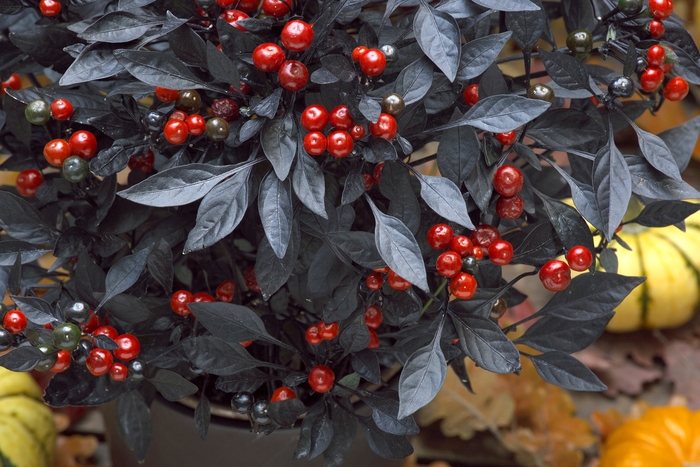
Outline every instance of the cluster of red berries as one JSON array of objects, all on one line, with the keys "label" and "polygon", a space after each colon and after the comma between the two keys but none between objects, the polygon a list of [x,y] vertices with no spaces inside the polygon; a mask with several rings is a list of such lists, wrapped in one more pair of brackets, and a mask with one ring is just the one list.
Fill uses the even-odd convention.
[{"label": "cluster of red berries", "polygon": [[[640,82],[643,91],[652,92],[659,88],[664,80],[666,74],[673,69],[674,63],[669,61],[667,57],[667,49],[672,52],[670,47],[657,44],[650,47],[647,51],[647,68],[641,73]],[[664,88],[664,97],[671,101],[679,101],[686,97],[689,91],[689,86],[686,80],[678,75],[668,80]]]},{"label": "cluster of red berries", "polygon": [[571,270],[582,272],[587,270],[591,267],[593,260],[593,256],[590,250],[584,246],[579,245],[572,248],[566,253],[566,262],[559,260],[551,260],[544,264],[540,270],[539,277],[542,283],[547,290],[554,292],[562,291],[567,288],[571,281]]},{"label": "cluster of red berries", "polygon": [[207,120],[199,114],[201,103],[201,96],[196,90],[190,89],[181,91],[155,86],[155,96],[164,103],[175,102],[176,109],[168,116],[168,120],[163,127],[163,136],[170,144],[177,145],[185,143],[189,136],[199,136],[205,134],[211,140],[217,142],[225,140],[230,134],[229,123],[238,119],[240,115],[239,105],[234,100],[227,98],[221,98],[214,101],[210,107],[213,117]]},{"label": "cluster of red berries", "polygon": [[496,204],[496,213],[501,219],[512,220],[519,218],[523,211],[524,205],[524,201],[518,194],[522,188],[524,183],[523,173],[517,167],[508,164],[498,168],[494,174],[493,181],[494,190],[500,195]]},{"label": "cluster of red berries", "polygon": [[21,77],[17,74],[12,74],[8,79],[0,83],[0,96],[5,95],[6,93],[6,89],[9,88],[13,90],[17,90],[21,89]]},{"label": "cluster of red berries", "polygon": [[647,30],[651,36],[658,39],[664,35],[665,31],[665,27],[663,21],[672,15],[674,7],[673,0],[650,0],[648,7],[649,11],[653,17],[647,25]]},{"label": "cluster of red berries", "polygon": [[313,324],[308,327],[305,334],[305,337],[308,342],[313,345],[317,345],[326,340],[333,340],[338,336],[339,330],[339,326],[337,322],[329,323],[321,321],[317,324]]},{"label": "cluster of red berries", "polygon": [[43,152],[45,158],[50,165],[57,167],[62,167],[66,159],[72,156],[78,156],[83,159],[88,159],[95,155],[97,148],[97,140],[95,136],[92,132],[85,130],[81,130],[72,134],[68,141],[59,138],[49,141],[45,146]]},{"label": "cluster of red berries", "polygon": [[383,274],[386,274],[386,280],[388,284],[392,289],[401,291],[402,290],[406,290],[412,286],[410,282],[401,277],[387,266],[374,269],[374,273],[369,274],[366,279],[366,285],[371,290],[380,290],[384,283]]},{"label": "cluster of red berries", "polygon": [[[111,326],[99,326],[92,334],[93,338],[102,335],[108,337],[117,343],[119,347],[112,352],[108,350],[95,347],[89,352],[85,363],[88,370],[95,376],[100,376],[109,373],[112,380],[117,381],[123,381],[128,377],[129,371],[127,366],[124,362],[128,362],[133,360],[140,354],[140,342],[133,334],[123,334],[119,335],[115,328]],[[115,362],[114,357],[122,361],[120,362]]]},{"label": "cluster of red berries", "polygon": [[[282,88],[294,92],[302,90],[308,82],[309,74],[307,67],[301,62],[297,60],[288,60],[283,49],[275,43],[269,42],[260,45],[255,48],[252,55],[253,64],[262,72],[277,72],[279,83]],[[302,20],[293,20],[286,23],[281,32],[280,39],[284,47],[291,52],[302,52],[310,47],[313,41],[314,33],[312,26]]]},{"label": "cluster of red berries", "polygon": [[386,56],[380,49],[373,48],[369,48],[365,46],[357,46],[352,53],[352,59],[359,64],[362,71],[366,76],[374,77],[383,73],[385,69],[387,61]]},{"label": "cluster of red berries", "polygon": [[[463,92],[463,100],[468,107],[472,107],[479,102],[479,84],[471,84],[466,87]],[[517,132],[514,130],[508,132],[495,134],[497,139],[502,145],[506,146],[514,144],[517,138]]]}]

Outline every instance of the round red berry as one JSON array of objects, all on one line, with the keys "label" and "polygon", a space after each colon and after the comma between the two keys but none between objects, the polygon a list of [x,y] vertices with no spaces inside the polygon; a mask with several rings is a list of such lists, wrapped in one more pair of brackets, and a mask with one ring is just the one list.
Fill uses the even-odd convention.
[{"label": "round red berry", "polygon": [[294,390],[285,386],[276,389],[270,399],[270,403],[278,402],[291,399],[296,399],[297,395]]},{"label": "round red berry", "polygon": [[139,169],[144,173],[150,172],[153,168],[155,157],[151,149],[147,151],[147,152],[143,154],[138,156],[134,156],[130,157],[128,164],[129,168],[133,170]]},{"label": "round red berry", "polygon": [[197,136],[204,134],[206,126],[206,120],[202,116],[197,114],[192,115],[187,117],[185,121],[190,135]]},{"label": "round red berry", "polygon": [[386,66],[386,57],[382,51],[374,48],[370,48],[360,56],[359,61],[360,66],[364,74],[368,76],[377,76],[383,73]]},{"label": "round red berry", "polygon": [[198,293],[193,295],[193,302],[198,303],[209,303],[214,302],[217,300],[215,298],[208,293],[204,292],[200,292]]},{"label": "round red berry", "polygon": [[71,156],[71,149],[68,142],[62,139],[55,139],[48,142],[45,146],[43,152],[45,158],[50,165],[57,167],[61,167],[66,159]]},{"label": "round red berry", "polygon": [[319,330],[318,325],[311,325],[306,329],[305,337],[308,342],[313,345],[317,345],[323,341],[323,338],[319,334]]},{"label": "round red berry", "polygon": [[41,12],[44,16],[51,17],[57,16],[60,12],[62,8],[60,1],[56,0],[41,0],[39,3],[39,7]]},{"label": "round red berry", "polygon": [[542,266],[539,272],[539,277],[544,287],[549,291],[556,292],[566,289],[571,281],[571,275],[569,266],[565,262],[558,260],[550,260]]},{"label": "round red berry", "polygon": [[373,268],[373,271],[379,273],[388,273],[390,269],[388,266],[383,266],[385,267],[377,268]]},{"label": "round red berry", "polygon": [[120,348],[114,350],[114,355],[121,360],[128,361],[137,357],[140,352],[140,342],[133,334],[122,334],[115,339],[115,341]]},{"label": "round red berry", "polygon": [[242,11],[238,10],[226,10],[220,14],[220,17],[226,21],[227,23],[243,32],[248,32],[245,28],[238,24],[238,21],[243,20],[249,18],[247,14]]},{"label": "round red berry", "polygon": [[84,159],[92,158],[97,151],[97,140],[95,136],[92,132],[85,130],[81,130],[72,134],[68,141],[72,155],[76,155]]},{"label": "round red berry", "polygon": [[254,266],[250,266],[244,273],[244,278],[247,288],[255,292],[260,292],[261,290],[258,283],[255,275]]},{"label": "round red berry", "polygon": [[263,11],[266,15],[274,17],[282,17],[289,13],[291,8],[291,0],[263,0]]},{"label": "round red berry", "polygon": [[474,246],[472,250],[471,256],[473,256],[477,261],[482,260],[484,255],[482,246]]},{"label": "round red berry", "polygon": [[467,237],[463,235],[458,235],[453,238],[449,245],[450,250],[455,252],[463,258],[472,255],[473,245],[471,240]]},{"label": "round red berry", "polygon": [[5,95],[6,91],[8,87],[13,90],[17,90],[21,89],[21,78],[18,74],[14,73],[6,80],[1,83],[0,91],[0,95]]},{"label": "round red berry", "polygon": [[359,62],[361,57],[369,50],[369,48],[365,46],[359,46],[355,48],[354,48],[352,52],[352,60],[356,62]]},{"label": "round red berry", "polygon": [[677,76],[668,81],[669,82],[665,85],[664,92],[664,97],[670,101],[679,101],[686,97],[689,92],[689,86],[686,80],[681,77]]},{"label": "round red berry", "polygon": [[179,90],[174,90],[157,86],[155,88],[155,94],[158,99],[163,102],[169,103],[174,101],[178,98],[179,94]]},{"label": "round red berry", "polygon": [[70,367],[71,361],[71,352],[66,350],[59,350],[56,355],[57,358],[55,363],[50,369],[51,372],[56,373],[60,373],[66,370]]},{"label": "round red berry", "polygon": [[383,284],[383,279],[381,275],[376,273],[373,273],[368,275],[366,279],[366,283],[367,287],[371,290],[380,290]]},{"label": "round red berry", "polygon": [[314,104],[307,107],[301,114],[301,124],[308,132],[318,131],[322,131],[325,127],[329,120],[329,114],[324,106],[318,104]]},{"label": "round red berry", "polygon": [[366,133],[365,127],[361,125],[354,125],[350,130],[351,137],[355,140],[360,140],[365,137]]},{"label": "round red berry", "polygon": [[331,126],[338,130],[348,130],[352,128],[354,124],[354,120],[347,106],[343,105],[339,105],[332,109],[329,115],[329,119]]},{"label": "round red berry", "polygon": [[465,103],[470,107],[476,104],[479,100],[479,84],[473,84],[466,87],[463,93],[463,99]]},{"label": "round red berry", "polygon": [[651,92],[655,90],[660,86],[662,82],[664,77],[664,71],[659,67],[650,66],[642,73],[640,81],[641,86],[644,91]]},{"label": "round red berry", "polygon": [[92,313],[92,316],[86,324],[82,325],[81,329],[83,333],[87,334],[91,334],[102,325],[101,321],[98,315]]},{"label": "round red berry", "polygon": [[371,305],[366,309],[364,313],[364,317],[365,323],[369,328],[374,329],[378,328],[381,324],[383,320],[383,315],[380,309],[376,305]]},{"label": "round red berry", "polygon": [[593,257],[591,251],[584,246],[579,245],[570,249],[567,253],[566,258],[570,268],[575,271],[580,272],[588,270],[591,266],[593,262]]},{"label": "round red berry", "polygon": [[448,224],[434,224],[428,231],[426,235],[426,239],[431,248],[438,250],[444,249],[448,247],[454,238],[454,231]]},{"label": "round red berry", "polygon": [[368,328],[368,329],[370,337],[369,342],[367,346],[368,349],[374,349],[379,347],[379,339],[377,334],[375,330],[369,327]]},{"label": "round red berry", "polygon": [[517,194],[522,189],[524,181],[522,172],[516,167],[512,165],[504,165],[499,167],[494,174],[493,181],[493,185],[496,192],[503,196],[509,197]]},{"label": "round red berry", "polygon": [[517,134],[515,130],[513,130],[508,132],[502,133],[497,133],[496,136],[497,139],[501,144],[505,146],[514,144],[516,140],[517,136]]},{"label": "round red berry", "polygon": [[664,35],[665,31],[665,27],[662,21],[657,19],[653,19],[647,24],[647,29],[650,35],[655,38],[660,38]]},{"label": "round red berry", "polygon": [[233,299],[235,292],[236,288],[234,280],[225,280],[218,286],[216,290],[216,294],[217,298],[221,301],[230,303]]},{"label": "round red berry", "polygon": [[94,336],[98,336],[102,335],[108,337],[115,341],[118,336],[118,331],[113,327],[108,325],[104,325],[97,328],[92,334]]},{"label": "round red berry", "polygon": [[511,243],[507,241],[503,240],[497,240],[488,247],[489,258],[493,264],[500,266],[504,266],[510,263],[513,257],[513,248]]},{"label": "round red berry", "polygon": [[369,130],[372,136],[382,138],[390,141],[396,136],[397,130],[397,123],[394,117],[385,113],[381,113],[377,122],[369,124]]},{"label": "round red berry", "polygon": [[18,334],[22,332],[26,329],[27,325],[27,319],[25,315],[22,311],[16,310],[9,310],[5,315],[3,319],[3,326],[6,330],[12,334]]},{"label": "round red berry", "polygon": [[39,171],[35,169],[26,169],[19,173],[16,180],[16,188],[20,195],[27,197],[35,196],[37,189],[44,182],[43,174]]},{"label": "round red berry", "polygon": [[471,233],[470,238],[473,244],[473,245],[482,247],[487,248],[495,241],[501,238],[500,233],[496,228],[490,225],[481,224],[477,226],[475,231]]},{"label": "round red berry", "polygon": [[302,62],[295,60],[288,60],[282,64],[278,72],[278,78],[281,87],[292,92],[296,92],[305,88],[309,78],[309,73],[307,67]]},{"label": "round red berry", "polygon": [[387,281],[390,287],[395,290],[406,290],[411,287],[412,284],[400,276],[392,270],[390,270],[387,277]]},{"label": "round red berry", "polygon": [[374,178],[369,174],[362,174],[363,181],[364,185],[364,191],[370,191],[374,185]]},{"label": "round red berry", "polygon": [[318,325],[318,334],[322,339],[327,340],[331,340],[338,336],[339,330],[339,326],[337,322],[330,323],[326,323],[322,320]]},{"label": "round red berry", "polygon": [[313,156],[317,156],[321,155],[326,151],[327,145],[327,139],[324,134],[319,131],[314,131],[309,133],[305,136],[303,141],[304,147],[307,153]]},{"label": "round red berry", "polygon": [[170,304],[172,310],[177,314],[183,316],[188,316],[191,312],[187,306],[189,303],[193,302],[193,295],[189,291],[183,290],[179,290],[174,293],[171,297]]},{"label": "round red berry", "polygon": [[93,348],[90,352],[85,363],[91,374],[95,376],[100,376],[108,373],[113,363],[113,356],[108,350],[97,348]]},{"label": "round red berry", "polygon": [[120,382],[126,380],[128,373],[128,367],[121,363],[117,362],[112,364],[109,371],[110,377],[113,381]]},{"label": "round red berry", "polygon": [[666,51],[661,45],[657,44],[650,47],[647,51],[647,64],[650,66],[656,66],[661,67],[665,63],[666,59]]},{"label": "round red berry", "polygon": [[169,120],[173,120],[186,121],[188,117],[187,113],[181,110],[174,110],[170,115],[168,119]]},{"label": "round red berry", "polygon": [[459,299],[466,300],[471,299],[474,295],[476,291],[477,285],[476,279],[471,275],[462,271],[450,281],[449,287],[450,293]]},{"label": "round red berry", "polygon": [[461,272],[462,264],[462,257],[454,251],[449,250],[444,252],[437,258],[436,263],[437,272],[443,276],[448,278],[452,278]]},{"label": "round red berry", "polygon": [[163,133],[165,138],[170,144],[177,145],[183,144],[186,141],[189,134],[189,130],[187,125],[184,121],[176,120],[169,120],[166,124],[164,128]]},{"label": "round red berry", "polygon": [[337,130],[329,134],[327,140],[327,151],[333,156],[337,158],[343,158],[351,154],[354,146],[354,141],[348,132],[343,130]]},{"label": "round red berry", "polygon": [[273,72],[278,71],[286,59],[283,49],[275,43],[263,43],[255,48],[252,54],[252,58],[254,66],[261,71],[266,72]]},{"label": "round red berry", "polygon": [[673,0],[649,0],[648,8],[654,18],[661,20],[665,19],[671,16],[673,12],[674,7]]},{"label": "round red berry", "polygon": [[280,37],[283,46],[289,50],[295,52],[300,52],[305,50],[312,44],[314,36],[314,31],[311,25],[301,20],[292,20],[287,23],[282,30]]},{"label": "round red berry", "polygon": [[57,120],[66,120],[72,116],[74,110],[72,104],[68,100],[64,99],[57,99],[52,102],[50,107],[53,118]]},{"label": "round red berry", "polygon": [[228,98],[221,98],[214,101],[211,106],[212,116],[222,118],[228,122],[232,122],[238,120],[240,115],[239,108],[238,104],[233,100]]},{"label": "round red berry", "polygon": [[496,213],[501,219],[512,220],[517,219],[522,214],[524,206],[524,201],[518,194],[511,197],[500,196],[496,204]]},{"label": "round red berry", "polygon": [[319,365],[312,368],[308,377],[308,381],[311,388],[315,391],[320,393],[324,393],[330,390],[334,386],[335,375],[333,371],[328,367],[324,365]]}]

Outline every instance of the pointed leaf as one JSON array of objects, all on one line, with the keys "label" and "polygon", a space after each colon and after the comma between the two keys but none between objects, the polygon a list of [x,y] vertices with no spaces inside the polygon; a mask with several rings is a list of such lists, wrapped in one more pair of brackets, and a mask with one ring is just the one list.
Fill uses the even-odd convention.
[{"label": "pointed leaf", "polygon": [[480,75],[489,68],[513,34],[510,30],[502,33],[489,35],[473,40],[462,46],[460,56],[460,63],[457,75],[457,80],[463,83]]},{"label": "pointed leaf", "polygon": [[259,286],[263,295],[263,299],[267,300],[285,284],[291,275],[296,264],[299,250],[300,238],[299,226],[295,224],[293,227],[289,245],[283,258],[278,258],[272,248],[267,238],[263,239],[258,247],[255,266],[255,276]]},{"label": "pointed leaf", "polygon": [[110,269],[107,274],[105,284],[105,294],[95,311],[99,310],[108,301],[112,298],[128,289],[135,284],[146,266],[147,260],[152,248],[151,246],[131,255],[125,256],[115,263]]},{"label": "pointed leaf", "polygon": [[[442,176],[452,181],[455,185],[460,186],[474,169],[481,154],[480,142],[474,128],[469,126],[461,126],[445,130],[441,138],[437,151],[437,164]],[[452,116],[451,121],[455,121],[461,118],[462,114],[456,107]]]},{"label": "pointed leaf", "polygon": [[53,307],[47,302],[41,298],[12,296],[10,297],[24,314],[30,322],[40,325],[48,324],[57,321]]},{"label": "pointed leaf", "polygon": [[440,333],[437,333],[429,345],[420,349],[410,356],[403,368],[399,382],[399,391],[400,403],[397,418],[402,419],[412,414],[432,401],[442,386],[446,377],[447,367],[445,359],[440,346]]},{"label": "pointed leaf", "polygon": [[700,210],[700,204],[691,203],[678,200],[673,200],[669,201],[659,201],[648,204],[636,218],[631,221],[647,227],[664,227],[676,224],[682,221],[692,214]]},{"label": "pointed leaf", "polygon": [[140,392],[136,391],[131,391],[122,395],[117,401],[117,405],[116,410],[120,427],[128,445],[134,449],[136,456],[140,461],[144,460],[148,451],[152,434],[152,422],[149,408]]},{"label": "pointed leaf", "polygon": [[291,180],[281,181],[274,172],[270,170],[261,182],[258,198],[258,207],[263,228],[273,250],[278,258],[284,258],[291,236],[293,212]]},{"label": "pointed leaf", "polygon": [[287,116],[277,118],[267,123],[263,132],[261,143],[263,151],[265,155],[271,163],[279,180],[285,180],[288,175],[297,150],[295,124],[290,112]]},{"label": "pointed leaf", "polygon": [[615,230],[621,223],[627,209],[632,190],[632,183],[629,169],[622,155],[612,141],[599,151],[593,164],[593,188],[595,192],[595,200],[602,221],[603,233],[608,240],[612,240]]},{"label": "pointed leaf", "polygon": [[519,353],[512,342],[508,339],[498,325],[489,319],[476,316],[458,316],[453,313],[452,315],[456,320],[459,337],[459,345],[467,356],[483,368],[489,371],[502,374],[511,373],[521,369]]},{"label": "pointed leaf", "polygon": [[581,351],[593,343],[604,331],[606,326],[614,315],[613,311],[587,320],[571,320],[555,315],[546,315],[529,328],[522,337],[518,338],[514,343],[527,345],[537,350],[545,352],[552,350],[570,353]]},{"label": "pointed leaf", "polygon": [[198,392],[199,388],[194,384],[175,372],[161,368],[153,377],[147,380],[152,383],[165,399],[171,401],[177,401]]},{"label": "pointed leaf", "polygon": [[0,191],[0,205],[2,208],[0,211],[0,228],[13,238],[20,241],[36,244],[53,244],[54,240],[54,235],[52,230],[46,225],[37,209],[21,198],[6,191]]},{"label": "pointed leaf", "polygon": [[681,176],[677,163],[666,144],[660,137],[639,128],[636,124],[631,124],[637,135],[639,144],[642,153],[648,162],[655,168],[664,174],[676,180],[681,181]]},{"label": "pointed leaf", "polygon": [[573,208],[560,201],[548,197],[538,192],[537,194],[543,202],[545,210],[559,238],[564,246],[567,250],[575,246],[582,245],[589,249],[592,253],[595,249],[592,235],[581,215]]},{"label": "pointed leaf", "polygon": [[684,171],[688,164],[692,155],[694,147],[700,133],[700,116],[687,121],[683,124],[665,131],[658,135],[666,144],[673,156],[680,171]]},{"label": "pointed leaf", "polygon": [[459,189],[453,182],[446,178],[440,177],[423,175],[416,173],[421,185],[421,196],[429,207],[441,216],[448,220],[456,223],[468,229],[475,229],[468,213],[466,203]]},{"label": "pointed leaf", "polygon": [[460,61],[460,53],[461,35],[456,20],[447,13],[435,9],[422,0],[413,22],[413,30],[418,44],[428,58],[443,72],[451,83],[455,80]]},{"label": "pointed leaf", "polygon": [[602,391],[608,388],[582,363],[573,357],[562,352],[552,351],[531,358],[536,370],[545,381],[567,389],[579,391]]},{"label": "pointed leaf", "polygon": [[323,172],[317,162],[306,153],[306,151],[299,149],[299,155],[292,179],[294,191],[301,202],[314,213],[324,218],[327,218],[324,199],[325,195],[325,182]]},{"label": "pointed leaf", "polygon": [[538,47],[539,55],[546,68],[548,73],[554,82],[565,89],[574,90],[584,89],[589,90],[592,94],[596,94],[591,90],[590,79],[588,73],[581,63],[574,57],[570,55],[558,52],[549,52]]},{"label": "pointed leaf", "polygon": [[401,71],[396,79],[394,91],[404,98],[405,105],[409,105],[419,101],[426,95],[432,84],[433,80],[433,65],[429,59],[424,56],[407,66]]}]

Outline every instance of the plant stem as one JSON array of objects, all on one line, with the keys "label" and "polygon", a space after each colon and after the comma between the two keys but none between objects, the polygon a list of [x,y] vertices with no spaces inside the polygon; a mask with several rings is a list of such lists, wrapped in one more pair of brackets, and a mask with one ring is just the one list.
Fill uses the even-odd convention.
[{"label": "plant stem", "polygon": [[[436,296],[440,294],[444,289],[449,281],[445,278],[443,281],[435,292]],[[427,310],[434,302],[433,298],[430,298],[426,303],[422,309],[421,312],[421,317]]]}]

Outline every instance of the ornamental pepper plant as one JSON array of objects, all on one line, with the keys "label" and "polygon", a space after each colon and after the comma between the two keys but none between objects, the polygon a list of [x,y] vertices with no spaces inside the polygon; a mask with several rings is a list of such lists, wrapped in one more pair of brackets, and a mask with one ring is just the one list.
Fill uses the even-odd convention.
[{"label": "ornamental pepper plant", "polygon": [[[325,456],[328,465],[341,465],[359,425],[380,456],[398,460],[413,452],[408,437],[419,432],[411,415],[433,399],[450,370],[469,388],[465,357],[492,373],[518,373],[523,358],[530,359],[544,380],[574,390],[599,391],[606,387],[571,354],[588,346],[603,332],[617,305],[645,278],[616,275],[616,254],[609,242],[630,249],[616,234],[623,225],[678,226],[700,206],[683,200],[700,197],[681,177],[700,129],[698,118],[657,136],[635,125],[636,117],[688,96],[690,84],[700,84],[700,53],[667,0],[560,0],[410,0],[383,2],[364,0],[146,0],[40,1],[5,0],[0,6],[2,106],[0,117],[1,170],[20,172],[15,186],[0,190],[0,296],[12,295],[2,312],[0,365],[13,370],[54,372],[44,398],[51,406],[97,405],[116,400],[122,432],[142,459],[148,450],[149,402],[154,390],[169,400],[199,397],[194,423],[205,437],[212,403],[226,404],[249,420],[254,433],[268,433],[295,425],[316,435],[300,437],[295,458]],[[525,321],[536,320],[525,332],[514,333],[521,323],[498,323],[507,308],[527,299],[517,288],[524,276],[538,276],[553,298]],[[501,64],[520,61],[523,74],[505,75]],[[515,263],[526,272],[508,281],[502,272]],[[616,134],[635,135],[637,144],[618,147]],[[360,399],[372,409],[372,417],[360,415],[352,403]],[[414,151],[438,141],[437,152],[417,158]],[[559,24],[569,34],[557,42],[551,26]],[[640,209],[625,217],[630,202]]]}]

